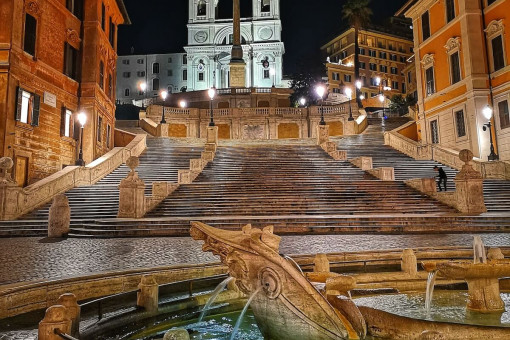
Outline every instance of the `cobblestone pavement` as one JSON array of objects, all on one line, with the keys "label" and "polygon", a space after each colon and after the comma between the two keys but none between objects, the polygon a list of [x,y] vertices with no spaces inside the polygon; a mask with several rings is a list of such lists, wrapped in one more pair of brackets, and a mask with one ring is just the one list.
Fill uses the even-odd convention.
[{"label": "cobblestone pavement", "polygon": [[[36,238],[13,238],[11,239],[0,239],[0,284],[78,276],[102,272],[172,265],[196,263],[217,262],[218,258],[201,250],[201,243],[188,238],[147,238],[125,239],[70,239],[58,241]],[[377,250],[396,248],[438,246],[469,246],[472,242],[472,235],[466,234],[449,235],[332,235],[286,236],[282,238],[280,252],[287,254],[313,254],[321,252],[331,252]],[[488,234],[481,237],[488,246],[510,246],[510,234]]]}]

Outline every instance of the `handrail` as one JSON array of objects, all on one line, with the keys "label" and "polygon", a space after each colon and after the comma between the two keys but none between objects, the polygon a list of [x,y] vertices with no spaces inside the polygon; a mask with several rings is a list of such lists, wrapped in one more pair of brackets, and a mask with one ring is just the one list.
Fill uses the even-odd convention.
[{"label": "handrail", "polygon": [[62,332],[60,329],[56,328],[54,331],[54,333],[63,339],[70,340],[80,340],[67,334]]}]

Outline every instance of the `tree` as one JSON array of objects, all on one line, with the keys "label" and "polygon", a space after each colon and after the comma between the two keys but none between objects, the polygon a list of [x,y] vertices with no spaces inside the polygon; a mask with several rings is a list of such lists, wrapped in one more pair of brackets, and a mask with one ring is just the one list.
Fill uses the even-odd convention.
[{"label": "tree", "polygon": [[399,115],[406,115],[409,111],[409,107],[412,106],[416,105],[416,99],[411,95],[409,95],[404,98],[401,94],[397,94],[392,96],[390,105],[389,106],[390,111],[399,113]]},{"label": "tree", "polygon": [[290,97],[291,105],[295,107],[299,106],[299,99],[304,98],[308,104],[315,103],[317,99],[314,88],[315,84],[318,83],[317,77],[316,77],[309,73],[296,73],[291,76],[291,89],[294,91]]},{"label": "tree", "polygon": [[[344,5],[342,11],[343,19],[348,21],[350,25],[354,28],[355,32],[355,50],[354,59],[355,77],[355,81],[359,80],[359,42],[358,38],[360,29],[365,26],[370,22],[370,18],[373,13],[371,9],[369,8],[370,0],[348,0]],[[356,97],[359,105],[361,106],[360,94],[360,90],[356,88]]]}]

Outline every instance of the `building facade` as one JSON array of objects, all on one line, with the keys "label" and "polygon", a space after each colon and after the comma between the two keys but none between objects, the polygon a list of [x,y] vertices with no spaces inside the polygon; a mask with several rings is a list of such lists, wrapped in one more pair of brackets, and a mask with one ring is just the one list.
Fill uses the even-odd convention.
[{"label": "building facade", "polygon": [[[491,136],[496,143],[496,150],[502,160],[510,160],[510,120],[509,116],[510,86],[510,36],[506,27],[510,21],[510,0],[447,0],[439,2],[430,0],[408,1],[398,14],[404,14],[413,20],[418,100],[419,109],[418,134],[423,142],[457,150],[470,149],[476,156],[486,160],[490,152]],[[483,130],[488,121],[483,112],[488,106],[494,113],[491,123],[495,129],[490,133]]]},{"label": "building facade", "polygon": [[[403,71],[408,65],[408,60],[413,54],[413,43],[410,37],[405,36],[411,32],[408,25],[407,30],[401,28],[395,32],[402,32],[402,36],[387,32],[380,28],[369,28],[360,30],[358,39],[359,43],[359,72],[362,85],[361,92],[367,103],[378,102],[369,100],[381,93],[385,87],[391,89],[384,92],[385,96],[390,97],[395,94],[408,94],[406,80]],[[349,86],[353,91],[356,82],[354,68],[355,40],[355,28],[350,28],[324,45],[320,48],[327,59],[326,64],[329,88],[331,98],[343,98],[344,86]]]},{"label": "building facade", "polygon": [[[123,56],[119,56],[118,60],[117,85],[116,98],[118,103],[125,104],[133,103],[133,101],[140,101],[146,98],[152,98],[156,97],[164,90],[173,93],[186,91],[187,87],[187,55],[184,53],[173,53],[171,54],[137,55]],[[145,83],[147,87],[145,91],[141,91],[141,83]]]},{"label": "building facade", "polygon": [[6,0],[0,2],[0,90],[0,155],[13,158],[15,164],[13,176],[20,185],[25,186],[50,175],[68,165],[74,165],[77,155],[80,127],[76,119],[78,112],[84,112],[88,118],[83,130],[84,161],[89,162],[109,151],[113,146],[114,113],[117,26],[130,22],[122,0],[74,0],[62,1],[40,0]]},{"label": "building facade", "polygon": [[[233,34],[233,19],[217,19],[217,9],[218,1],[189,0],[188,44],[185,48],[188,60],[187,83],[187,91],[194,91],[207,89],[213,86],[217,88],[229,88],[229,72]],[[243,54],[243,58],[246,63],[246,82],[245,87],[282,87],[282,73],[284,46],[281,37],[280,5],[279,0],[252,0],[252,17],[241,19],[241,30]]]}]

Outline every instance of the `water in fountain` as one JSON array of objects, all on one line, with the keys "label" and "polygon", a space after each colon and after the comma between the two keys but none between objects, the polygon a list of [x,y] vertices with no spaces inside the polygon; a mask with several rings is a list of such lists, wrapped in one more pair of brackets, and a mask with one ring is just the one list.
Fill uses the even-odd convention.
[{"label": "water in fountain", "polygon": [[232,332],[232,334],[230,338],[230,340],[234,340],[236,335],[238,331],[244,316],[246,313],[252,301],[259,292],[260,291],[262,287],[259,287],[251,296],[248,300],[239,317]]},{"label": "water in fountain", "polygon": [[201,322],[205,316],[210,307],[214,302],[220,293],[224,290],[228,283],[232,281],[235,278],[231,277],[228,277],[217,286],[210,297],[202,310],[202,311],[198,320],[198,322]]},{"label": "water in fountain", "polygon": [[429,273],[428,278],[426,289],[425,306],[426,311],[428,316],[430,314],[432,299],[433,297],[434,287],[438,271],[434,271]]},{"label": "water in fountain", "polygon": [[475,264],[480,263],[487,263],[487,258],[486,253],[485,246],[481,237],[482,236],[475,236],[474,239],[473,244],[474,258],[474,262]]},{"label": "water in fountain", "polygon": [[304,274],[301,268],[290,256],[284,255],[283,256],[284,258],[293,263],[296,268],[300,271],[303,276]]}]

